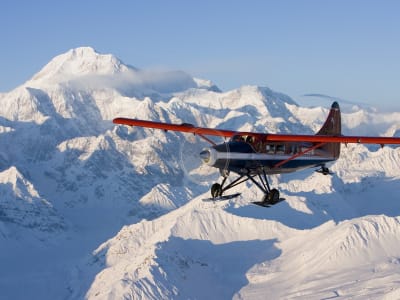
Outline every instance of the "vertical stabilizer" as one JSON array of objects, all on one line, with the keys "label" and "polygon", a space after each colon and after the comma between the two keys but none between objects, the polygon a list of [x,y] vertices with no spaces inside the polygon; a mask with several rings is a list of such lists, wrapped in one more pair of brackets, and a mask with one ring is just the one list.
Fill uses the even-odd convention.
[{"label": "vertical stabilizer", "polygon": [[[339,104],[336,102],[334,102],[331,107],[331,109],[327,118],[321,129],[320,129],[316,135],[337,136],[341,136],[341,114]],[[340,143],[328,143],[320,148],[330,153],[331,153],[334,158],[338,158],[340,154]]]}]

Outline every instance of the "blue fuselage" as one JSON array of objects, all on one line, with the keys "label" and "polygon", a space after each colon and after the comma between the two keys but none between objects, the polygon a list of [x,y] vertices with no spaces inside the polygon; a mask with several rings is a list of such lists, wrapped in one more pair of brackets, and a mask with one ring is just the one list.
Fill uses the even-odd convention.
[{"label": "blue fuselage", "polygon": [[217,145],[204,149],[200,155],[204,163],[217,168],[221,170],[230,171],[240,174],[257,174],[264,172],[267,174],[277,174],[294,172],[298,170],[313,167],[323,166],[327,163],[336,159],[327,152],[319,149],[316,149],[305,154],[301,154],[304,149],[309,149],[312,145],[308,144],[294,143],[278,143],[258,144],[241,141],[229,141],[229,142]]}]

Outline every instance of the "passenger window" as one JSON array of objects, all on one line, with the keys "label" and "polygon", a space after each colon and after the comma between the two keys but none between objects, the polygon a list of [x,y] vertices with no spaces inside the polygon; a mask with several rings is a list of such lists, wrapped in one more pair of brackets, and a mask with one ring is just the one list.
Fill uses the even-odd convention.
[{"label": "passenger window", "polygon": [[277,145],[276,148],[276,153],[283,154],[285,149],[284,145]]},{"label": "passenger window", "polygon": [[266,152],[269,154],[273,154],[275,151],[275,145],[267,144],[266,147]]}]

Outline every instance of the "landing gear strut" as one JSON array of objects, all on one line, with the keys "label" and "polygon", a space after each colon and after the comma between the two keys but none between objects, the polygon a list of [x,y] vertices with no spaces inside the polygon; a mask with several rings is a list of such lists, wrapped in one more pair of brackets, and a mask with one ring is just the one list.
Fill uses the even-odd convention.
[{"label": "landing gear strut", "polygon": [[258,173],[259,182],[258,182],[253,178],[255,177],[249,177],[249,178],[260,190],[264,192],[264,197],[263,195],[262,201],[252,203],[263,206],[268,207],[277,203],[281,201],[279,191],[276,189],[271,189],[265,172],[263,168],[262,170],[262,174]]},{"label": "landing gear strut", "polygon": [[[229,185],[224,186],[228,177],[229,173],[225,173],[221,172],[223,179],[221,184],[217,183],[214,183],[211,188],[211,195],[213,199],[224,197],[223,194],[226,191],[236,186],[249,180],[251,180],[264,194],[262,201],[254,202],[255,204],[268,207],[277,203],[281,201],[279,191],[276,189],[271,189],[265,172],[262,168],[262,170],[256,174],[251,174],[250,169],[244,174],[240,174],[238,178],[228,184]],[[227,200],[231,198],[230,196],[226,196]],[[238,193],[234,195],[239,195]]]}]

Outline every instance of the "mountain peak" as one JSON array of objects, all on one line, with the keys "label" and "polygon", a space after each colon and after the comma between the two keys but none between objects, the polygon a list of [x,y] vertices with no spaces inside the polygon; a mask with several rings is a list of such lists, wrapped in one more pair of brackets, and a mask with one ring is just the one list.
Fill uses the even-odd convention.
[{"label": "mountain peak", "polygon": [[69,50],[65,53],[55,57],[45,66],[38,73],[34,75],[31,81],[41,81],[46,80],[57,81],[65,81],[73,77],[88,75],[109,75],[119,73],[127,70],[130,68],[125,65],[116,57],[110,54],[100,54],[90,47],[80,47]]},{"label": "mountain peak", "polygon": [[0,182],[4,185],[10,184],[16,196],[21,197],[25,197],[26,199],[27,194],[30,198],[35,197],[39,197],[38,193],[30,182],[25,179],[15,166],[13,166],[6,170],[0,173]]}]

